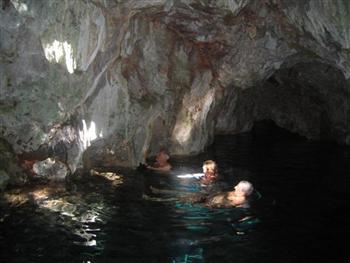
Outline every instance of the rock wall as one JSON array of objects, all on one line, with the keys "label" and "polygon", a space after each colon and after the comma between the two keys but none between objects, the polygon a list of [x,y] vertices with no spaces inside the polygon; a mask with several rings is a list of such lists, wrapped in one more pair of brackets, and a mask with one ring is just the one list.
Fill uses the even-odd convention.
[{"label": "rock wall", "polygon": [[[212,142],[215,133],[236,133],[249,130],[257,119],[272,119],[279,125],[311,138],[322,138],[321,134],[340,142],[350,144],[349,105],[348,99],[349,87],[349,5],[346,0],[331,1],[243,0],[151,0],[147,1],[85,0],[69,1],[3,0],[0,12],[0,136],[11,144],[15,153],[26,159],[42,160],[53,157],[68,165],[72,172],[83,164],[88,168],[95,166],[134,166],[161,148],[168,148],[172,154],[196,154]],[[334,81],[325,84],[326,78],[314,78],[323,75],[333,80],[340,79],[335,87]],[[299,74],[294,83],[289,71]],[[323,72],[318,76],[307,65]],[[305,107],[299,107],[300,98],[304,100]]]}]

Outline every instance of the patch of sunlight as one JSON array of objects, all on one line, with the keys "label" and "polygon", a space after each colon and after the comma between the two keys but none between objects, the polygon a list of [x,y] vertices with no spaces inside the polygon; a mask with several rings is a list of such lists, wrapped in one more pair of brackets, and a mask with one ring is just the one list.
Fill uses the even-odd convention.
[{"label": "patch of sunlight", "polygon": [[[94,223],[97,221],[103,221],[99,218],[99,214],[97,211],[91,210],[86,211],[83,213],[80,212],[77,205],[67,201],[63,198],[59,198],[55,199],[54,198],[43,200],[37,203],[40,208],[47,209],[51,211],[55,212],[77,222],[82,223],[82,226],[75,230],[73,233],[83,239],[81,242],[73,242],[79,245],[88,246],[96,246],[97,244],[95,239],[97,235],[95,233],[100,230],[101,229],[89,229],[87,223]],[[70,222],[65,220],[65,225]],[[94,233],[90,233],[92,230]]]},{"label": "patch of sunlight", "polygon": [[57,212],[58,212],[63,215],[69,216],[70,217],[74,217],[74,212],[75,212],[77,208],[76,205],[73,204],[68,202],[62,198],[58,198],[60,199],[51,199],[40,202],[38,204],[40,208],[45,208],[52,211]]},{"label": "patch of sunlight", "polygon": [[67,70],[70,74],[74,73],[74,71],[76,68],[76,62],[73,55],[73,49],[71,45],[66,41],[62,42],[55,40],[51,43],[49,43],[44,46],[44,50],[46,59],[50,62],[54,62],[58,63],[64,59],[66,66]]},{"label": "patch of sunlight", "polygon": [[63,106],[61,102],[58,102],[58,106],[61,111],[65,111],[64,110]]},{"label": "patch of sunlight", "polygon": [[173,131],[173,135],[178,142],[182,145],[186,145],[191,139],[192,131],[195,127],[200,127],[201,123],[205,123],[208,114],[212,104],[214,100],[215,92],[213,89],[208,91],[208,92],[199,102],[194,105],[188,106],[184,115],[187,116],[183,119],[177,120]]},{"label": "patch of sunlight", "polygon": [[59,114],[61,117],[65,116],[66,112],[65,114],[65,110],[63,104],[60,102],[58,102],[57,105],[59,109]]},{"label": "patch of sunlight", "polygon": [[118,174],[114,172],[99,172],[93,169],[90,170],[90,175],[103,177],[109,181],[111,181],[113,186],[117,186],[121,184],[123,184],[123,179],[121,174]]},{"label": "patch of sunlight", "polygon": [[178,142],[182,145],[186,143],[189,139],[191,134],[192,128],[191,124],[184,122],[186,123],[178,123],[175,125],[174,132],[175,137]]},{"label": "patch of sunlight", "polygon": [[27,195],[23,193],[6,193],[5,192],[4,197],[7,203],[11,206],[20,206],[24,204],[29,201],[29,199]]},{"label": "patch of sunlight", "polygon": [[[81,130],[79,130],[79,135],[85,149],[90,146],[92,141],[98,138],[97,134],[96,133],[96,125],[94,121],[92,121],[90,122],[90,126],[88,127],[85,120],[83,119],[82,121],[83,125],[83,129]],[[102,131],[99,135],[99,137],[102,137]]]},{"label": "patch of sunlight", "polygon": [[229,8],[234,15],[236,15],[244,6],[246,2],[245,1],[233,0],[226,0],[228,8]]},{"label": "patch of sunlight", "polygon": [[38,189],[33,191],[32,194],[34,201],[38,201],[47,199],[50,193],[49,189],[48,189],[44,187],[42,189]]},{"label": "patch of sunlight", "polygon": [[30,194],[32,198],[35,202],[39,202],[47,199],[52,195],[60,193],[64,193],[66,190],[65,191],[65,186],[61,184],[55,184],[54,186],[44,185],[40,185],[38,186],[30,192]]},{"label": "patch of sunlight", "polygon": [[4,193],[4,197],[10,206],[19,206],[29,201],[34,201],[35,203],[39,203],[43,201],[43,200],[47,200],[51,195],[59,193],[63,193],[65,192],[65,188],[63,185],[59,184],[55,184],[54,186],[43,185],[35,186],[35,188],[25,189],[13,189]]},{"label": "patch of sunlight", "polygon": [[[104,222],[103,218],[101,218],[101,213],[107,214],[104,212],[105,208],[104,203],[85,203],[83,199],[79,195],[73,196],[66,191],[65,184],[56,184],[54,185],[40,185],[33,188],[22,190],[24,189],[15,189],[4,193],[3,197],[9,204],[9,205],[17,207],[28,202],[36,204],[41,209],[47,210],[55,213],[59,213],[63,225],[72,231],[72,233],[80,237],[81,241],[73,243],[84,246],[97,246],[98,244],[96,239],[97,233],[102,230],[89,223]],[[4,221],[9,214],[0,215],[0,223]]]},{"label": "patch of sunlight", "polygon": [[22,1],[17,0],[13,0],[11,1],[16,10],[21,14],[24,13],[28,11],[28,7],[27,4],[20,2]]}]

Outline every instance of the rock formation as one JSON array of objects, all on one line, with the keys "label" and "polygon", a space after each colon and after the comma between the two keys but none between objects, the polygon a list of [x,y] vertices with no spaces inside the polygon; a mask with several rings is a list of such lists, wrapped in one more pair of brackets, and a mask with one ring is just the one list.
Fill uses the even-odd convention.
[{"label": "rock formation", "polygon": [[252,0],[85,0],[69,1],[3,0],[0,13],[0,137],[10,143],[15,153],[25,159],[34,156],[38,161],[51,157],[67,164],[72,172],[82,166],[134,166],[163,147],[178,155],[196,154],[212,142],[215,133],[237,133],[250,130],[256,120],[271,119],[278,125],[312,139],[329,139],[350,145],[350,88],[349,84],[350,6],[347,0],[326,1]]}]

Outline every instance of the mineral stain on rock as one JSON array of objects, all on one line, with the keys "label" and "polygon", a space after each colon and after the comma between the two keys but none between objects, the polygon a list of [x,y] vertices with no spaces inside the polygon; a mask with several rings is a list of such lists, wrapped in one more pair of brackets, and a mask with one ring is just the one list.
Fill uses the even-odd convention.
[{"label": "mineral stain on rock", "polygon": [[[348,79],[350,75],[349,52],[350,43],[349,6],[347,0],[331,1],[310,0],[306,1],[256,1],[242,0],[206,1],[92,1],[13,1],[5,0],[1,2],[0,19],[0,81],[1,87],[0,110],[0,136],[10,144],[15,155],[36,153],[43,146],[47,147],[47,155],[39,161],[50,157],[64,163],[72,173],[83,165],[101,163],[133,167],[163,147],[178,155],[197,154],[212,142],[215,134],[238,133],[251,129],[256,121],[268,119],[285,128],[311,139],[325,139],[350,144],[350,104]],[[161,127],[153,123],[159,119],[163,121],[161,132],[151,127]],[[0,167],[12,178],[6,167]],[[277,80],[278,85],[271,83],[271,79]]]}]

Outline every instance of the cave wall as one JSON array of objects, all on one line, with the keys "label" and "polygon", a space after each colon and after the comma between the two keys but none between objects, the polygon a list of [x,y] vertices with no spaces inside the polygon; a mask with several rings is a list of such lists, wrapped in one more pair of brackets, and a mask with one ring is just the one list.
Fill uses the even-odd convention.
[{"label": "cave wall", "polygon": [[285,67],[283,66],[258,88],[254,89],[252,98],[255,100],[255,115],[258,120],[271,119],[279,126],[293,132],[301,134],[310,139],[336,141],[340,143],[347,143],[350,127],[350,107],[349,109],[350,91],[347,81],[341,71],[327,64],[314,60],[311,62],[301,62],[291,67]]},{"label": "cave wall", "polygon": [[[110,1],[3,0],[0,12],[0,81],[1,87],[0,110],[0,136],[11,144],[15,153],[26,158],[44,159],[51,155],[66,163],[72,171],[84,163],[86,167],[106,165],[134,166],[161,148],[168,148],[173,155],[194,154],[203,150],[213,139],[214,133],[236,133],[249,130],[255,121],[266,118],[274,119],[277,124],[312,138],[320,138],[320,123],[328,123],[327,134],[337,141],[350,144],[348,93],[349,62],[349,6],[346,0],[331,1],[243,0],[190,0]],[[330,67],[330,79],[341,78],[340,87],[325,85],[317,78],[312,80],[311,88],[303,88],[308,76],[298,78],[297,84],[291,84],[286,76],[288,69],[307,64],[323,71]],[[302,97],[308,105],[314,89],[317,97],[332,98],[314,107],[312,112],[293,113]],[[286,107],[275,95],[286,98],[296,89],[302,94],[290,100]],[[270,83],[271,78],[285,81]],[[326,121],[319,121],[322,112]]]}]

